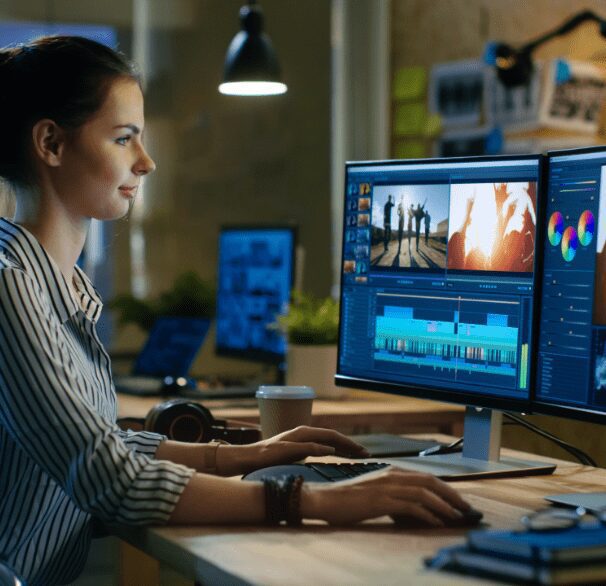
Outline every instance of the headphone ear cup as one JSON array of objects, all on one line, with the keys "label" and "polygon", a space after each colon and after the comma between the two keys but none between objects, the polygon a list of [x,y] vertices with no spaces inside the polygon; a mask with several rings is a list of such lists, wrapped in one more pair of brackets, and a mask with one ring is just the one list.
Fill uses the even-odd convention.
[{"label": "headphone ear cup", "polygon": [[200,404],[181,399],[174,399],[154,406],[147,415],[145,422],[145,430],[165,435],[171,440],[194,443],[207,442],[212,441],[214,432],[213,427],[215,421],[211,413]]}]

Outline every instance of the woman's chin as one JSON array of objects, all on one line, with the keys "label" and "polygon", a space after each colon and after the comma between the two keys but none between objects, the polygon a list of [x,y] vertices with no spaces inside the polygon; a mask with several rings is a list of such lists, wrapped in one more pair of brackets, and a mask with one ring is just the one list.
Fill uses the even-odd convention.
[{"label": "woman's chin", "polygon": [[124,202],[120,202],[122,205],[115,205],[110,208],[105,209],[100,211],[91,217],[95,219],[101,221],[109,221],[122,219],[128,216],[132,208],[133,200]]}]

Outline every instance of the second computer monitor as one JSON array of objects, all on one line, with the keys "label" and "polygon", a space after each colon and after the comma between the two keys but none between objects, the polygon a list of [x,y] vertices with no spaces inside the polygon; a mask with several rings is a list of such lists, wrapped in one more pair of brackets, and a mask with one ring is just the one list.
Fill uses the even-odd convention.
[{"label": "second computer monitor", "polygon": [[286,341],[284,334],[276,328],[276,317],[287,309],[293,284],[296,237],[295,228],[286,226],[256,227],[222,227],[219,240],[216,350],[218,354],[238,357],[250,360],[279,364],[285,359]]},{"label": "second computer monitor", "polygon": [[545,218],[546,229],[542,244],[544,251],[544,262],[538,359],[536,401],[532,410],[601,422],[606,422],[606,146],[598,148],[548,153],[548,194]]},{"label": "second computer monitor", "polygon": [[540,156],[426,160],[405,162],[349,163],[346,168],[346,186],[339,353],[336,381],[346,385],[480,406],[523,410],[529,406],[532,372],[534,300]]}]

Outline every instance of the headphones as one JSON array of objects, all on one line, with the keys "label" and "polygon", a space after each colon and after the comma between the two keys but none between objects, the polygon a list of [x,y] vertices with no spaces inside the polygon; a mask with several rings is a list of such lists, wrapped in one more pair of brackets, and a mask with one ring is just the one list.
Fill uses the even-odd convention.
[{"label": "headphones", "polygon": [[207,443],[213,440],[222,440],[232,444],[246,444],[253,443],[261,439],[260,427],[255,425],[226,420],[216,420],[208,409],[201,404],[183,399],[173,399],[157,404],[152,408],[144,419],[127,417],[118,419],[117,424],[123,429],[145,430],[165,435],[171,440],[194,443]]}]

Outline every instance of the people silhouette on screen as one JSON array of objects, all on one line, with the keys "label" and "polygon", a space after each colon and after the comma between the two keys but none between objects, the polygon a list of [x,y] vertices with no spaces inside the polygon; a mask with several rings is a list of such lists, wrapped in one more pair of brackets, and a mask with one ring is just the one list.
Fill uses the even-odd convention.
[{"label": "people silhouette on screen", "polygon": [[401,245],[403,234],[405,213],[403,203],[403,198],[401,197],[399,203],[397,207],[398,223],[398,249],[397,253],[399,256],[401,249]]},{"label": "people silhouette on screen", "polygon": [[389,242],[391,239],[391,221],[392,209],[394,206],[393,200],[393,196],[389,194],[388,200],[384,206],[384,250],[387,251],[388,250]]},{"label": "people silhouette on screen", "polygon": [[414,210],[415,224],[416,246],[416,250],[419,251],[419,241],[421,225],[421,222],[425,215],[424,209],[424,205],[418,204]]}]

